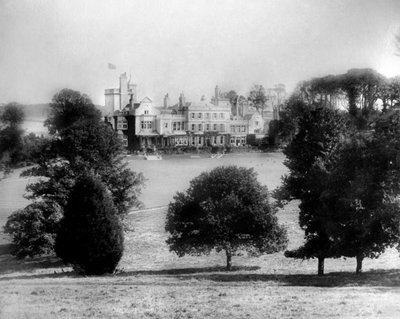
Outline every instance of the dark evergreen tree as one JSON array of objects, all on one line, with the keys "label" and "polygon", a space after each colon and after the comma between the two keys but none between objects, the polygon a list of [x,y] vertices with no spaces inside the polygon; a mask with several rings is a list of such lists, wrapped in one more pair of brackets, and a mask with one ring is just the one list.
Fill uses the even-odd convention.
[{"label": "dark evergreen tree", "polygon": [[231,258],[239,251],[246,251],[254,255],[277,252],[285,248],[287,243],[286,230],[278,225],[274,210],[269,203],[269,197],[266,188],[260,185],[253,170],[234,166],[216,168],[209,172],[205,172],[191,181],[189,189],[184,193],[177,193],[169,207],[166,225],[166,230],[171,234],[167,241],[171,250],[182,256],[186,254],[196,255],[207,254],[214,248],[217,252],[225,250],[227,261],[227,270],[231,269]]},{"label": "dark evergreen tree", "polygon": [[101,183],[100,179],[89,174],[86,174],[79,178],[69,196],[67,204],[64,211],[64,216],[60,224],[60,228],[57,235],[55,249],[57,255],[62,259],[64,263],[73,265],[74,269],[88,275],[101,275],[107,273],[112,273],[116,268],[123,253],[123,230],[111,197],[107,192],[105,186]]},{"label": "dark evergreen tree", "polygon": [[289,169],[289,175],[283,178],[283,185],[275,193],[279,203],[294,199],[300,200],[299,224],[305,232],[306,243],[297,250],[284,253],[287,257],[302,258],[318,258],[318,272],[321,276],[324,271],[324,259],[328,257],[335,257],[335,253],[331,248],[332,243],[328,234],[328,225],[325,221],[325,213],[318,201],[330,169],[331,156],[338,147],[343,139],[346,128],[346,120],[340,112],[324,107],[314,105],[306,108],[302,108],[302,112],[299,116],[297,132],[293,139],[284,151],[287,158],[285,164]]}]

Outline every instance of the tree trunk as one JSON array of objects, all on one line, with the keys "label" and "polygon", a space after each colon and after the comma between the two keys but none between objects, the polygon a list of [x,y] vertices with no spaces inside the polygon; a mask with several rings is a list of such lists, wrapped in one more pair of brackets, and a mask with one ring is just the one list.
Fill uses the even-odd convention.
[{"label": "tree trunk", "polygon": [[324,259],[326,258],[322,257],[318,257],[318,275],[321,276],[324,274]]},{"label": "tree trunk", "polygon": [[356,274],[360,274],[362,271],[362,266],[363,258],[365,258],[361,255],[357,255],[356,258],[357,263],[356,270]]},{"label": "tree trunk", "polygon": [[226,251],[227,262],[226,269],[228,271],[230,271],[232,266],[231,260],[232,258],[232,254],[230,250],[228,249],[224,250]]}]

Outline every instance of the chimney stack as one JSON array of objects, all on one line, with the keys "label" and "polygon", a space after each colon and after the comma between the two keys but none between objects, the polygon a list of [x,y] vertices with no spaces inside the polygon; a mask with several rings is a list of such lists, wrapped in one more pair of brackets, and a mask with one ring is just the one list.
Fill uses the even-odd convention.
[{"label": "chimney stack", "polygon": [[167,93],[164,97],[164,107],[165,109],[169,107],[169,96]]}]

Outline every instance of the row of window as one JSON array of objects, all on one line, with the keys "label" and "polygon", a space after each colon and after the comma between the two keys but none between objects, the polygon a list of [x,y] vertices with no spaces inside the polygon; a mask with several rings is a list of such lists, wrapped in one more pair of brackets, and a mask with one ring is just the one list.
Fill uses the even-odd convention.
[{"label": "row of window", "polygon": [[231,125],[231,132],[246,132],[246,126],[244,125],[235,125],[237,126]]},{"label": "row of window", "polygon": [[205,131],[225,131],[225,124],[206,124],[203,126],[203,124],[199,123],[201,124],[192,124],[191,126],[191,130],[194,131],[203,131],[203,127],[205,129]]},{"label": "row of window", "polygon": [[[224,113],[204,113],[205,119],[211,119],[211,115],[213,120],[214,118],[214,120],[218,118],[220,119],[224,119],[225,118]],[[191,119],[202,119],[203,117],[203,113],[191,113]]]},{"label": "row of window", "polygon": [[[191,124],[191,130],[194,131],[203,131],[203,129],[206,131],[220,131],[224,132],[225,130],[225,124],[216,124],[218,123],[212,124],[203,124],[199,123],[201,124]],[[175,131],[185,130],[185,122],[173,122],[172,125],[172,130]],[[246,126],[244,125],[240,125],[235,126],[231,126],[231,132],[246,132]],[[152,129],[152,121],[141,121],[141,128],[144,129]],[[127,124],[123,123],[122,122],[120,127],[120,123],[118,123],[118,129],[127,129]],[[168,123],[164,123],[164,128],[168,128]]]}]

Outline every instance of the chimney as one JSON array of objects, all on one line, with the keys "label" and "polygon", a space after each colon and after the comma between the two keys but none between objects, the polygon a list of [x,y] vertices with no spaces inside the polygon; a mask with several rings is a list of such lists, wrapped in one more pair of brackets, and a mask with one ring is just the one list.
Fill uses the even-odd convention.
[{"label": "chimney", "polygon": [[182,107],[186,105],[185,97],[183,91],[180,95],[179,100],[179,105]]},{"label": "chimney", "polygon": [[220,93],[220,91],[218,85],[215,87],[215,105],[219,105],[218,104]]},{"label": "chimney", "polygon": [[167,93],[164,97],[164,108],[168,108],[169,106],[169,96]]}]

